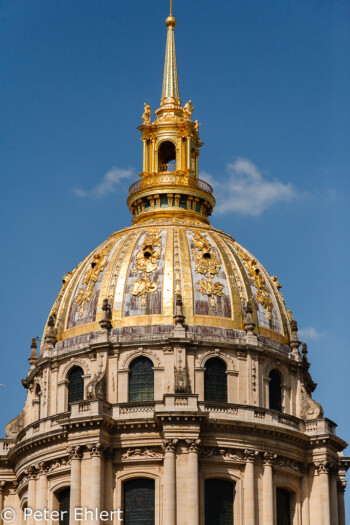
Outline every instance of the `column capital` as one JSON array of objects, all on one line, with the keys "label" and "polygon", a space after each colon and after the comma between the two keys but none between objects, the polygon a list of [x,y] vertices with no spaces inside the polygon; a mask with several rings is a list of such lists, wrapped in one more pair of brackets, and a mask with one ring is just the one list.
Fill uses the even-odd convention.
[{"label": "column capital", "polygon": [[29,482],[31,480],[36,480],[38,476],[38,472],[35,466],[30,466],[26,469],[26,473],[28,477]]},{"label": "column capital", "polygon": [[178,439],[164,439],[162,445],[162,446],[164,453],[166,453],[170,452],[175,453],[178,442]]},{"label": "column capital", "polygon": [[202,440],[198,439],[185,439],[185,446],[188,452],[191,452],[198,453],[200,442]]},{"label": "column capital", "polygon": [[259,452],[258,450],[252,449],[245,449],[244,452],[244,459],[246,463],[254,463],[257,456],[258,456]]},{"label": "column capital", "polygon": [[76,445],[68,448],[69,458],[70,461],[75,460],[80,460],[82,456],[82,448],[80,445]]},{"label": "column capital", "polygon": [[337,492],[342,493],[344,494],[346,489],[347,482],[344,480],[341,480],[337,481]]},{"label": "column capital", "polygon": [[38,474],[39,476],[46,475],[49,469],[49,465],[42,461],[36,467],[38,470]]},{"label": "column capital", "polygon": [[264,451],[262,460],[264,465],[271,466],[273,466],[278,455],[270,452],[265,452]]},{"label": "column capital", "polygon": [[90,457],[100,457],[103,455],[104,447],[101,443],[95,443],[88,445],[88,447],[87,447],[90,452]]},{"label": "column capital", "polygon": [[332,465],[327,461],[325,460],[321,461],[319,461],[314,463],[314,465],[318,474],[329,474],[331,470]]}]

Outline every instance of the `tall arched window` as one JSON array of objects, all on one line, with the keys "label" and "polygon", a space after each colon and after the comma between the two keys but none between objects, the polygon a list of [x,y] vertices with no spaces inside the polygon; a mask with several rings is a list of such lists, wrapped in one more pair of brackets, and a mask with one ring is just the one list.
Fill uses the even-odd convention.
[{"label": "tall arched window", "polygon": [[35,395],[33,400],[33,404],[35,409],[35,419],[38,420],[41,418],[41,388],[39,384],[37,384],[35,388]]},{"label": "tall arched window", "polygon": [[131,362],[129,376],[129,402],[142,401],[154,401],[154,379],[153,364],[151,360],[145,357],[141,356]]},{"label": "tall arched window", "polygon": [[176,167],[176,149],[174,143],[170,141],[164,141],[159,145],[158,154],[158,158],[159,172],[171,171],[175,171]]},{"label": "tall arched window", "polygon": [[277,525],[291,525],[291,496],[289,492],[280,488],[276,488],[277,512]]},{"label": "tall arched window", "polygon": [[275,410],[282,411],[282,404],[281,383],[281,379],[279,374],[276,370],[272,370],[269,375],[269,408]]},{"label": "tall arched window", "polygon": [[209,479],[205,481],[205,525],[233,525],[233,512],[234,490],[234,485],[232,482],[219,479]]},{"label": "tall arched window", "polygon": [[72,402],[82,401],[84,398],[84,381],[83,377],[84,373],[80,367],[75,367],[71,369],[68,378],[68,410],[70,410]]},{"label": "tall arched window", "polygon": [[204,381],[205,385],[205,401],[211,402],[226,403],[227,401],[227,384],[226,365],[221,359],[217,358],[211,358],[206,362],[205,367]]},{"label": "tall arched window", "polygon": [[123,483],[124,494],[123,525],[155,525],[155,484],[154,480],[145,478],[137,478]]},{"label": "tall arched window", "polygon": [[59,525],[69,525],[70,500],[70,490],[69,486],[58,493],[57,496],[58,503],[59,509],[58,508],[60,515],[59,513],[60,518]]}]

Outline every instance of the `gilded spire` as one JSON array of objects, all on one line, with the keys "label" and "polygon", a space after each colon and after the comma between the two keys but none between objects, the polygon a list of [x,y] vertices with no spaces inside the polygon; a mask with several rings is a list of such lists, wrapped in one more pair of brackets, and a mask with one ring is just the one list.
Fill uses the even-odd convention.
[{"label": "gilded spire", "polygon": [[180,98],[178,80],[175,45],[174,29],[176,25],[176,20],[172,13],[172,0],[170,0],[170,15],[166,18],[165,23],[167,27],[167,37],[165,59],[163,81],[161,101],[161,106],[171,104],[178,106],[180,103]]}]

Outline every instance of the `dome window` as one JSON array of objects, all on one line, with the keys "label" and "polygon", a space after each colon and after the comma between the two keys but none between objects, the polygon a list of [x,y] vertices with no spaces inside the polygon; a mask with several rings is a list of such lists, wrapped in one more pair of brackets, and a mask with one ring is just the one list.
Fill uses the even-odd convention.
[{"label": "dome window", "polygon": [[277,514],[277,525],[291,525],[292,521],[291,520],[291,494],[287,491],[278,487],[276,490]]},{"label": "dome window", "polygon": [[154,401],[154,379],[153,364],[151,360],[142,356],[135,359],[130,365],[129,384],[129,402],[150,401]]},{"label": "dome window", "polygon": [[137,478],[124,482],[123,486],[124,498],[124,506],[123,521],[124,525],[154,525],[155,521],[155,483],[153,479],[143,478]]},{"label": "dome window", "polygon": [[269,375],[269,408],[273,410],[282,411],[282,398],[281,383],[281,379],[279,374],[276,370],[272,370]]},{"label": "dome window", "polygon": [[69,525],[70,502],[70,490],[69,486],[58,493],[56,497],[57,497],[58,504],[60,516],[61,517],[59,523],[61,525]]},{"label": "dome window", "polygon": [[176,171],[176,149],[174,143],[170,141],[163,141],[160,145],[158,151],[158,160],[159,172]]},{"label": "dome window", "polygon": [[234,484],[232,482],[220,479],[207,479],[205,482],[205,525],[233,525]]},{"label": "dome window", "polygon": [[206,362],[205,369],[204,379],[205,387],[205,401],[212,402],[223,403],[227,403],[227,384],[226,365],[221,359],[217,358],[211,358]]},{"label": "dome window", "polygon": [[84,381],[83,377],[84,373],[80,367],[74,367],[70,372],[68,381],[68,410],[71,411],[71,404],[75,402],[82,401],[84,398]]}]

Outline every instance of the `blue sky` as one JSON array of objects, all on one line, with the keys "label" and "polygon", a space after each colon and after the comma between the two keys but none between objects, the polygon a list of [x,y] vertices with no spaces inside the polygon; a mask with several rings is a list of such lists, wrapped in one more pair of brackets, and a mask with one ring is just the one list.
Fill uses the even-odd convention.
[{"label": "blue sky", "polygon": [[[302,339],[308,343],[312,376],[319,385],[314,396],[324,407],[326,416],[338,423],[338,435],[350,442],[348,321],[350,288],[347,266],[350,256],[350,182],[350,111],[349,96],[350,74],[350,5],[349,1],[297,0],[175,1],[176,42],[181,98],[184,103],[190,98],[196,106],[193,117],[201,123],[200,133],[204,144],[200,158],[201,175],[215,182],[218,204],[211,223],[229,233],[251,251],[282,284],[284,296],[302,331]],[[169,8],[166,1],[66,0],[0,0],[1,119],[0,138],[1,205],[2,344],[0,377],[1,427],[21,410],[26,394],[19,380],[27,374],[31,337],[40,336],[49,311],[60,288],[61,276],[72,268],[111,233],[131,223],[130,215],[125,203],[128,189],[142,167],[142,149],[138,130],[145,100],[155,111],[160,99],[166,34],[164,20]]]}]

